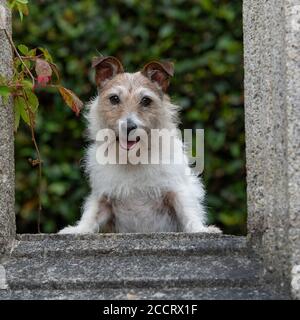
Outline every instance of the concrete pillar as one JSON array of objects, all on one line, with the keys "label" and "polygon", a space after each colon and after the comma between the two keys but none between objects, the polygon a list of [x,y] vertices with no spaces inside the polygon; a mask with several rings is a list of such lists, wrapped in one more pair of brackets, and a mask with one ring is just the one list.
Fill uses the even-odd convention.
[{"label": "concrete pillar", "polygon": [[244,0],[243,5],[244,34],[245,92],[245,115],[246,137],[248,215],[248,232],[249,240],[261,255],[266,265],[266,274],[269,279],[287,289],[294,298],[300,298],[300,0]]},{"label": "concrete pillar", "polygon": [[[14,194],[15,196],[15,185],[14,181],[15,177],[14,170],[14,119],[12,99],[9,99],[9,102],[5,104],[0,97],[0,244],[14,238],[15,234],[15,211],[14,207],[15,201]],[[5,36],[4,31],[0,29],[0,74],[6,77],[12,77],[12,50],[8,41]],[[2,5],[2,12],[1,16],[6,21],[0,21],[6,23],[6,28],[11,35],[11,14],[7,7],[6,0],[0,0],[0,11]],[[5,15],[3,12],[3,6],[5,9]]]}]

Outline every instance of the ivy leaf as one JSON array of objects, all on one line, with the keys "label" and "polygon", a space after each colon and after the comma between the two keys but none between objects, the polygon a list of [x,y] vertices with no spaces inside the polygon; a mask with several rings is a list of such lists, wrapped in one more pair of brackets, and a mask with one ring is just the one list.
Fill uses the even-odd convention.
[{"label": "ivy leaf", "polygon": [[20,44],[19,46],[18,44],[18,49],[23,55],[27,55],[29,51],[28,47],[26,45]]},{"label": "ivy leaf", "polygon": [[28,0],[17,0],[18,3],[23,4],[28,4]]},{"label": "ivy leaf", "polygon": [[5,105],[6,104],[8,103],[8,99],[10,95],[10,89],[9,87],[4,85],[5,86],[1,85],[3,86],[0,85],[0,96],[2,96],[2,101]]},{"label": "ivy leaf", "polygon": [[25,95],[27,100],[27,104],[31,111],[34,113],[37,111],[39,104],[39,102],[37,96],[30,90],[25,90]]},{"label": "ivy leaf", "polygon": [[50,62],[50,67],[51,65],[52,70],[54,73],[57,79],[58,82],[60,80],[59,71],[56,65],[56,64]]},{"label": "ivy leaf", "polygon": [[27,4],[28,4],[28,0],[9,0],[9,6],[11,10],[15,9],[15,7],[16,7],[18,11],[20,16],[20,20],[23,21],[23,16],[29,14],[29,10]]},{"label": "ivy leaf", "polygon": [[51,77],[52,73],[52,69],[50,65],[46,60],[41,59],[37,58],[39,59],[36,59],[36,63],[35,70],[37,75],[40,76],[47,77]]},{"label": "ivy leaf", "polygon": [[24,65],[23,64],[24,63],[30,71],[31,67],[31,62],[28,60],[24,60],[22,64],[21,64],[22,71],[26,71],[27,73],[27,71]]},{"label": "ivy leaf", "polygon": [[26,101],[25,100],[23,96],[16,96],[14,100],[15,111],[16,109],[18,113],[19,112],[21,117],[26,124],[30,126],[30,120],[29,115],[26,109],[27,109]]},{"label": "ivy leaf", "polygon": [[78,116],[83,106],[83,102],[70,90],[63,87],[58,87],[59,91],[66,104],[74,111],[77,116]]},{"label": "ivy leaf", "polygon": [[51,78],[52,77],[44,76],[38,76],[37,79],[38,84],[41,86],[46,86],[50,80]]},{"label": "ivy leaf", "polygon": [[22,62],[17,58],[15,58],[14,61],[14,67],[19,73],[19,70],[18,70],[22,64]]},{"label": "ivy leaf", "polygon": [[24,87],[26,89],[31,89],[32,91],[33,87],[33,83],[31,81],[27,80],[22,80],[21,83]]},{"label": "ivy leaf", "polygon": [[12,9],[13,9],[17,2],[17,0],[12,0],[14,1],[9,1],[9,8]]},{"label": "ivy leaf", "polygon": [[38,77],[37,78],[38,84],[42,86],[44,86],[50,81],[52,73],[52,69],[49,63],[45,60],[41,59],[37,59],[36,61],[36,65],[35,70]]},{"label": "ivy leaf", "polygon": [[41,47],[37,48],[42,52],[46,60],[52,63],[53,63],[53,61],[52,57],[47,49]]},{"label": "ivy leaf", "polygon": [[16,103],[16,99],[15,98],[14,105],[14,118],[15,132],[17,132],[19,126],[20,120],[20,113],[19,104]]},{"label": "ivy leaf", "polygon": [[17,4],[17,6],[20,18],[21,22],[23,21],[23,16],[24,16],[22,11],[21,6],[20,4]]},{"label": "ivy leaf", "polygon": [[0,96],[6,97],[9,96],[10,92],[10,91],[9,87],[5,86],[0,86]]},{"label": "ivy leaf", "polygon": [[38,49],[35,48],[33,49],[32,49],[28,52],[28,56],[36,56],[36,50]]}]

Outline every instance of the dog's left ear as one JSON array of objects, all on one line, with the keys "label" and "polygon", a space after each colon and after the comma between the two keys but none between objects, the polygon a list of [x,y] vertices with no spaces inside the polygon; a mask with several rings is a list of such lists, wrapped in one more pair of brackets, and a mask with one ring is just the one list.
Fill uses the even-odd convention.
[{"label": "dog's left ear", "polygon": [[93,58],[92,65],[92,67],[96,69],[95,80],[98,87],[101,88],[107,81],[107,80],[111,79],[116,75],[119,73],[123,73],[124,69],[120,61],[116,58],[111,56],[106,56],[108,57],[97,57]]},{"label": "dog's left ear", "polygon": [[164,92],[166,92],[169,85],[170,79],[174,74],[174,64],[171,62],[165,61],[161,62],[157,61],[151,61],[144,66],[141,72],[142,74],[148,78],[153,82],[155,82],[161,87]]}]

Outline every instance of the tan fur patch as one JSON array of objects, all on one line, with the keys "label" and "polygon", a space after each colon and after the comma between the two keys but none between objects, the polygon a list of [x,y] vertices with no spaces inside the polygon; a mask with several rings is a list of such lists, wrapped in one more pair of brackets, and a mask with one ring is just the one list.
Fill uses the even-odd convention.
[{"label": "tan fur patch", "polygon": [[[146,128],[159,128],[158,120],[160,119],[163,112],[162,107],[162,100],[164,96],[162,92],[157,85],[144,76],[139,72],[133,74],[123,73],[117,75],[106,83],[100,92],[100,104],[99,109],[100,115],[106,125],[106,127],[114,130],[118,130],[117,126],[118,120],[130,113],[135,113],[144,124]],[[156,97],[156,101],[153,100],[149,107],[145,107],[140,104],[142,97],[140,93],[142,87],[148,90]],[[120,98],[120,103],[116,105],[112,105],[109,99],[110,96],[116,93]]]},{"label": "tan fur patch", "polygon": [[112,204],[110,200],[107,196],[103,195],[99,201],[99,213],[97,214],[101,214],[101,212],[109,212],[111,217],[107,223],[101,231],[101,232],[108,233],[114,233],[115,231],[115,218],[112,207]]},{"label": "tan fur patch", "polygon": [[174,206],[175,199],[176,195],[174,192],[168,192],[164,195],[163,202],[164,211],[169,213],[168,214],[173,218],[177,220],[176,212]]}]

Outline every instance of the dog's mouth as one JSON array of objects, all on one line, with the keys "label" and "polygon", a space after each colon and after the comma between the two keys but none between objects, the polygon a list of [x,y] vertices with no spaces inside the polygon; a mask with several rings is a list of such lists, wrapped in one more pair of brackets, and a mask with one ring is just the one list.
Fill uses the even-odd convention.
[{"label": "dog's mouth", "polygon": [[134,148],[139,141],[140,141],[140,137],[136,137],[135,140],[129,139],[131,140],[128,140],[128,135],[127,138],[123,139],[122,139],[118,137],[117,136],[117,141],[119,141],[121,148],[128,151]]}]

